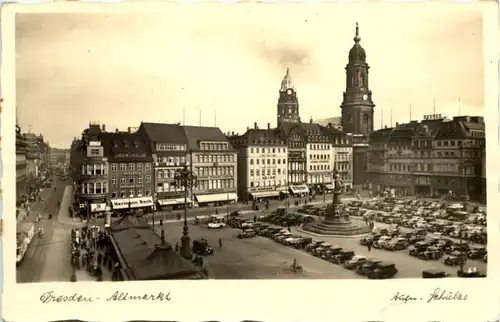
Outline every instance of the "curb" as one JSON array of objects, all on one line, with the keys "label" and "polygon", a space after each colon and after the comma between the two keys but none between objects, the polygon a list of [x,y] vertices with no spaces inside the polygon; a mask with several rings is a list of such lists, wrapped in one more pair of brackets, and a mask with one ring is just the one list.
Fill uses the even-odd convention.
[{"label": "curb", "polygon": [[369,234],[369,233],[357,235],[351,235],[347,236],[343,235],[334,235],[320,234],[314,233],[304,230],[301,228],[299,229],[295,229],[298,231],[307,234],[317,237],[331,237],[349,239],[358,238],[363,237]]}]

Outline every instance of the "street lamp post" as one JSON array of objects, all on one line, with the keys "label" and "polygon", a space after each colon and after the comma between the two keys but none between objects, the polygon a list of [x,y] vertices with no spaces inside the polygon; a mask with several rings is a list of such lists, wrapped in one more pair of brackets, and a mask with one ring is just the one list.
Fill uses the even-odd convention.
[{"label": "street lamp post", "polygon": [[183,235],[181,238],[181,253],[184,258],[191,260],[192,258],[191,248],[190,245],[191,245],[187,220],[187,204],[188,192],[192,187],[196,187],[197,183],[197,178],[195,174],[189,169],[187,165],[184,165],[181,169],[177,170],[175,174],[174,179],[176,186],[184,188],[184,216]]}]

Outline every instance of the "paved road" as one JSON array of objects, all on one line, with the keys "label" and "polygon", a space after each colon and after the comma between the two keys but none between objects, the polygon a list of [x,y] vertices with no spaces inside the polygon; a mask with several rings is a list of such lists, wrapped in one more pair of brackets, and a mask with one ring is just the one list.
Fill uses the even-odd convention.
[{"label": "paved road", "polygon": [[[190,225],[190,235],[192,239],[205,237],[211,246],[215,248],[214,255],[205,257],[205,264],[216,279],[334,279],[352,279],[361,277],[352,272],[303,252],[284,246],[266,238],[260,237],[240,240],[235,237],[240,230],[229,228],[218,230],[211,230],[201,225]],[[167,241],[174,245],[178,240],[179,244],[182,233],[182,223],[163,224]],[[305,271],[301,273],[293,273],[289,267],[295,258]],[[223,243],[222,249],[218,247],[218,238],[221,238]],[[155,228],[160,232],[160,226]]]},{"label": "paved road", "polygon": [[[17,269],[16,279],[18,283],[28,283],[41,281],[41,276],[43,268],[45,264],[46,256],[46,252],[51,242],[54,231],[54,226],[56,222],[58,208],[57,204],[61,200],[66,183],[54,177],[54,185],[57,189],[55,192],[53,188],[47,188],[42,191],[42,196],[44,197],[44,201],[34,204],[31,208],[30,218],[26,220],[33,220],[33,217],[38,213],[42,214],[42,219],[35,227],[35,235],[20,265]],[[40,238],[36,233],[37,228],[41,226],[44,230],[44,236]],[[53,215],[52,220],[48,218],[49,213]]]}]

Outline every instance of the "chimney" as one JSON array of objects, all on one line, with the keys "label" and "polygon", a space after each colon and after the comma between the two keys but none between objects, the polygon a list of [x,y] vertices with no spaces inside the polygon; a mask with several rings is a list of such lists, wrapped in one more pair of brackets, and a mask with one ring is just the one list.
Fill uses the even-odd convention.
[{"label": "chimney", "polygon": [[128,133],[132,133],[132,127],[128,127]]},{"label": "chimney", "polygon": [[104,124],[102,124],[102,132],[106,132],[106,125]]},{"label": "chimney", "polygon": [[250,127],[247,126],[247,131],[249,131]]},{"label": "chimney", "polygon": [[231,135],[234,136],[235,134],[234,130],[233,132],[232,130]]},{"label": "chimney", "polygon": [[385,124],[384,129],[387,129],[387,125],[386,126]]},{"label": "chimney", "polygon": [[328,124],[328,128],[331,128],[333,125],[330,121]]},{"label": "chimney", "polygon": [[257,122],[254,122],[254,129],[258,129]]},{"label": "chimney", "polygon": [[119,129],[117,127],[115,130],[115,133],[119,133]]},{"label": "chimney", "polygon": [[398,127],[399,123],[397,122],[396,121],[395,126]]},{"label": "chimney", "polygon": [[270,127],[270,123],[267,123],[267,128],[268,130],[272,127]]}]

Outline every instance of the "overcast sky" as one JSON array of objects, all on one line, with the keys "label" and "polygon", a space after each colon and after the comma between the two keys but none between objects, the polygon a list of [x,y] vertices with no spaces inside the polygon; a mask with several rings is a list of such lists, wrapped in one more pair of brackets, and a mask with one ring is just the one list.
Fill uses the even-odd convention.
[{"label": "overcast sky", "polygon": [[413,120],[432,113],[434,97],[438,114],[457,115],[460,97],[462,114],[483,115],[484,78],[483,70],[482,20],[480,12],[449,10],[445,12],[414,4],[405,4],[364,9],[356,5],[325,4],[321,5],[240,5],[224,5],[172,6],[169,12],[129,14],[125,12],[62,14],[20,14],[16,20],[17,112],[22,129],[44,134],[53,147],[68,147],[73,137],[79,136],[90,121],[97,121],[111,129],[138,126],[141,121],[182,122],[184,108],[186,124],[199,125],[199,107],[202,111],[202,125],[213,126],[217,109],[217,125],[224,131],[243,132],[256,121],[263,127],[268,122],[275,126],[278,91],[287,65],[298,92],[301,116],[304,121],[339,116],[342,93],[345,88],[345,67],[354,36],[355,23],[359,21],[361,42],[367,53],[367,61],[371,67],[369,76],[375,107],[375,129],[380,127],[382,115],[385,126],[389,125],[391,110],[393,123],[408,121],[411,103]]}]

